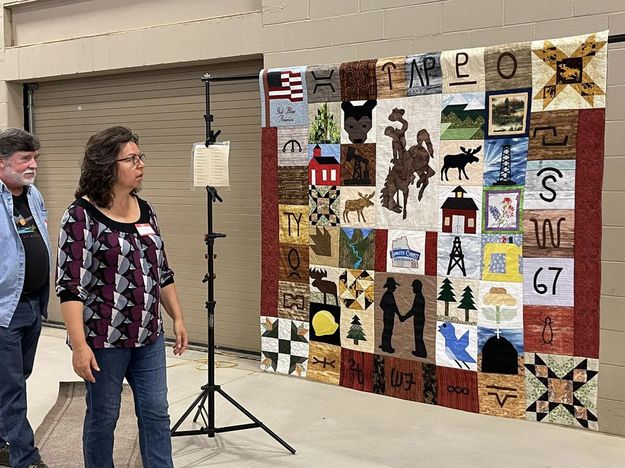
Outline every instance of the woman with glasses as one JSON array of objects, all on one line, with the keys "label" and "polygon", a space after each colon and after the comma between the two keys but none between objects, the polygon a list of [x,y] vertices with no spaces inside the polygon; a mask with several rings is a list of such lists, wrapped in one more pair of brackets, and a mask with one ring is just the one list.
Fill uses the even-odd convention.
[{"label": "woman with glasses", "polygon": [[155,212],[151,205],[137,196],[143,178],[145,156],[138,148],[138,137],[125,127],[113,127],[93,135],[87,143],[75,200],[63,215],[60,229],[56,287],[73,354],[72,361],[75,372],[86,381],[87,407],[83,431],[83,449],[86,468],[113,467],[113,449],[114,431],[119,414],[123,381],[125,377],[132,388],[138,421],[143,467],[173,468],[168,410],[164,338],[160,303],[172,319],[175,338],[174,354],[181,355],[187,348],[187,334],[172,272],[169,267]]}]

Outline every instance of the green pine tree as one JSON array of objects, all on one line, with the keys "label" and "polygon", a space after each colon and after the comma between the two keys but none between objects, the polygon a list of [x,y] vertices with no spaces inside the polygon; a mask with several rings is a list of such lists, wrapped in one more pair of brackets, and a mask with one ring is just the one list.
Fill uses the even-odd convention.
[{"label": "green pine tree", "polygon": [[472,289],[468,285],[464,288],[462,297],[460,302],[458,306],[459,309],[465,309],[465,321],[469,323],[469,310],[477,310],[475,306],[474,300],[473,293]]},{"label": "green pine tree", "polygon": [[437,299],[445,302],[445,316],[449,316],[449,302],[456,302],[453,287],[450,280],[448,278],[444,278],[440,290],[439,295]]},{"label": "green pine tree", "polygon": [[359,318],[357,315],[354,315],[351,322],[351,326],[347,335],[347,338],[354,340],[354,344],[357,345],[359,341],[367,341]]}]

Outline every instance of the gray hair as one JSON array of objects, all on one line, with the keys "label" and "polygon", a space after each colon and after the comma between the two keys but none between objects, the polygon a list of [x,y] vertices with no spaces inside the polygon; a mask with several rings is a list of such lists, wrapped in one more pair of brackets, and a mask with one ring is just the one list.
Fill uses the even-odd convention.
[{"label": "gray hair", "polygon": [[30,152],[38,150],[40,147],[40,142],[34,135],[21,129],[15,128],[7,128],[7,129],[0,131],[0,157],[7,158],[17,151],[26,151]]}]

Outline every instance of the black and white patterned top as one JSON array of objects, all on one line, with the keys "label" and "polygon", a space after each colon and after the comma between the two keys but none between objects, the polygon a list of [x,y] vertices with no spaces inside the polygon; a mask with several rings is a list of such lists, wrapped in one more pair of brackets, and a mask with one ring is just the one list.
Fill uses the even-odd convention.
[{"label": "black and white patterned top", "polygon": [[135,223],[121,223],[110,219],[89,202],[82,198],[74,201],[63,215],[60,232],[56,276],[56,292],[62,302],[76,300],[84,302],[83,316],[87,344],[93,348],[130,348],[152,344],[162,332],[162,320],[160,312],[160,296],[161,288],[173,282],[173,271],[169,268],[155,212],[147,202],[137,197],[140,208],[140,219]]}]

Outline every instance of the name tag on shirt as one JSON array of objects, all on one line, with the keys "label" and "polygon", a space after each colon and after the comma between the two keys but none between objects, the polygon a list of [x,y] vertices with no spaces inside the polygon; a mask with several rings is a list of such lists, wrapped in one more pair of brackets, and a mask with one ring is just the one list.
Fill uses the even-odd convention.
[{"label": "name tag on shirt", "polygon": [[156,235],[153,229],[150,224],[135,224],[135,227],[138,233],[142,236]]}]

